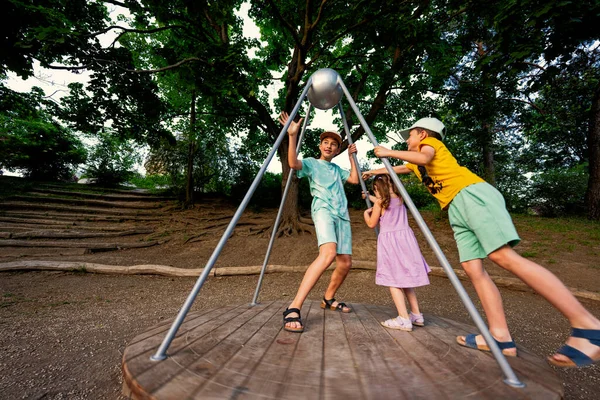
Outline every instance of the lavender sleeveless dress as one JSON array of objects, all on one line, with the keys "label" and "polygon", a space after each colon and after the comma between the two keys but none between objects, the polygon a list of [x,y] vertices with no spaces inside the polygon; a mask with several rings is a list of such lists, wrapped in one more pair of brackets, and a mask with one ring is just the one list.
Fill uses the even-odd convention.
[{"label": "lavender sleeveless dress", "polygon": [[389,207],[385,211],[384,215],[380,217],[380,231],[377,244],[377,261],[376,284],[381,286],[403,288],[412,288],[430,284],[428,274],[430,269],[421,253],[415,236],[408,223],[406,208],[399,198],[391,198]]}]

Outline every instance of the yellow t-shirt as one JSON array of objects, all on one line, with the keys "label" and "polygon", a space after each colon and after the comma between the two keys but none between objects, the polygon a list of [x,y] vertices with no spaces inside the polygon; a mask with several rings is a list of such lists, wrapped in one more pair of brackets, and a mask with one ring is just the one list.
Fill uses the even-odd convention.
[{"label": "yellow t-shirt", "polygon": [[[419,150],[426,145],[431,147],[435,150],[435,154],[433,158],[428,164],[424,166],[426,172],[430,179],[425,178],[425,184],[429,191],[438,201],[442,209],[446,208],[457,194],[465,187],[475,183],[485,182],[484,180],[472,172],[467,168],[459,165],[457,161],[444,144],[436,138],[426,137],[419,145]],[[406,162],[405,166],[415,173],[419,179],[423,182],[423,176],[419,170],[419,166]]]}]

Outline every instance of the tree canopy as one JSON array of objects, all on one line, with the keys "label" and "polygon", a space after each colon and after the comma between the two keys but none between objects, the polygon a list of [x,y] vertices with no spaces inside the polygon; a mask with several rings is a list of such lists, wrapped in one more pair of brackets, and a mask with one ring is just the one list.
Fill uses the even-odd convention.
[{"label": "tree canopy", "polygon": [[[277,113],[291,110],[311,73],[326,66],[338,71],[378,140],[424,116],[436,116],[448,127],[447,144],[461,162],[502,190],[512,210],[524,210],[552,199],[552,185],[540,185],[546,179],[587,180],[583,194],[579,183],[573,186],[579,206],[563,207],[562,212],[581,212],[581,204],[586,204],[589,218],[600,219],[600,128],[599,39],[600,5],[596,0],[571,1],[499,0],[484,2],[469,0],[360,1],[310,0],[305,2],[228,0],[215,2],[136,0],[112,1],[53,0],[26,2],[9,0],[10,13],[26,22],[17,27],[7,21],[0,29],[6,44],[0,59],[0,73],[11,71],[23,77],[32,76],[34,60],[44,67],[92,71],[92,79],[85,85],[75,84],[52,112],[66,127],[90,135],[110,135],[148,145],[155,170],[168,171],[179,184],[187,187],[186,202],[192,202],[194,190],[220,190],[246,169],[233,165],[260,164],[280,131]],[[298,181],[294,178],[283,218],[283,233],[305,231],[298,212]],[[288,176],[287,137],[278,151],[285,185]],[[364,132],[348,108],[352,139],[357,141]],[[243,31],[249,20],[259,29],[260,39],[245,36]],[[307,138],[305,155],[312,154],[316,134]],[[109,19],[113,8],[124,11],[117,23]],[[114,39],[108,44],[99,39],[112,32]],[[274,97],[269,93],[276,84],[281,88]],[[248,11],[248,19],[241,18],[241,7]]]}]

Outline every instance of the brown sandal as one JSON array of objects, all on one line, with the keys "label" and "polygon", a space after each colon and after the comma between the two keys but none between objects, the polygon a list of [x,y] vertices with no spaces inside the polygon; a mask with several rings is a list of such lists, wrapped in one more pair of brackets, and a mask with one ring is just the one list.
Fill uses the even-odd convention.
[{"label": "brown sandal", "polygon": [[[342,302],[338,302],[337,306],[333,306],[333,304],[336,300],[333,298],[329,300],[328,300],[324,298],[323,299],[321,303],[321,308],[324,309],[330,308],[328,309],[332,310],[337,311],[345,313],[348,313],[352,311],[352,309]],[[347,308],[347,311],[343,310]]]}]

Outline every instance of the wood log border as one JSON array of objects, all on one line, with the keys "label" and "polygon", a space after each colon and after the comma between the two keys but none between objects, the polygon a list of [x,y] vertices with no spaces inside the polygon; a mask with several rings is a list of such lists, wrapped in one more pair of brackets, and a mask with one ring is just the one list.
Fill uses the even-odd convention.
[{"label": "wood log border", "polygon": [[[203,272],[204,268],[194,269],[187,269],[168,266],[147,264],[130,266],[119,266],[82,262],[38,261],[15,261],[11,262],[0,263],[0,272],[45,270],[95,273],[104,274],[121,274],[125,275],[144,274],[149,274],[173,277],[198,277]],[[208,276],[228,276],[260,274],[262,266],[246,266],[242,267],[214,267]],[[517,278],[494,276],[490,276],[497,286],[512,290],[532,292],[534,291]],[[288,272],[305,272],[308,266],[304,265],[295,266],[283,265],[268,265],[265,273]],[[600,301],[600,293],[572,288],[568,288],[575,296],[581,299]],[[352,268],[360,270],[376,270],[375,262],[355,260]],[[431,267],[431,275],[448,278],[445,271],[440,267]],[[464,271],[454,269],[458,278],[465,281],[469,280]],[[335,268],[335,262],[329,267],[330,271]]]}]

